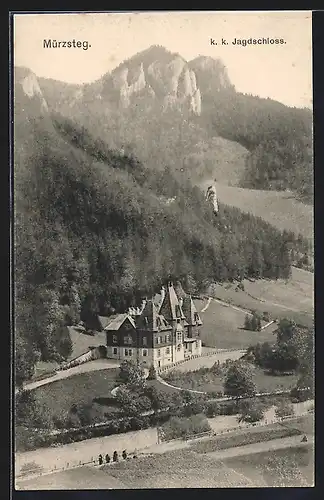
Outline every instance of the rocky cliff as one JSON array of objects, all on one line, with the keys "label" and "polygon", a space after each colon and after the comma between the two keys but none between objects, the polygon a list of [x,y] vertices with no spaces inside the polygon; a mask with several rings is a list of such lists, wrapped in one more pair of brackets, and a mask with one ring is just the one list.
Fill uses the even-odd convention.
[{"label": "rocky cliff", "polygon": [[[84,85],[83,90],[79,88],[69,95],[69,105],[72,107],[79,102],[83,101],[95,103],[100,101],[107,110],[115,108],[122,110],[137,106],[142,110],[147,110],[157,106],[164,110],[172,108],[181,110],[183,106],[195,115],[201,115],[203,96],[202,87],[207,88],[206,79],[211,79],[211,87],[216,81],[218,90],[233,88],[229,80],[226,69],[222,62],[211,58],[198,58],[192,62],[188,62],[178,54],[174,54],[159,46],[153,46],[148,49],[135,55],[122,63],[110,73],[106,73],[103,77],[91,84]],[[206,71],[208,76],[204,77]]]},{"label": "rocky cliff", "polygon": [[124,62],[109,75],[104,76],[105,88],[112,88],[120,106],[126,108],[136,101],[136,97],[145,93],[148,97],[155,98],[164,109],[185,106],[195,115],[200,115],[202,110],[202,92],[197,79],[201,80],[203,86],[207,87],[203,73],[207,70],[211,86],[216,80],[218,91],[232,86],[229,80],[226,69],[222,62],[211,58],[200,58],[188,63],[178,54],[174,54],[161,47],[154,46]]},{"label": "rocky cliff", "polygon": [[25,107],[24,104],[27,106],[29,111],[32,109],[36,115],[40,114],[42,115],[48,111],[48,105],[45,99],[36,76],[32,71],[26,68],[15,68],[14,77],[14,86],[15,90],[14,95],[14,100],[15,104],[18,100],[22,104],[21,109],[23,112]]}]

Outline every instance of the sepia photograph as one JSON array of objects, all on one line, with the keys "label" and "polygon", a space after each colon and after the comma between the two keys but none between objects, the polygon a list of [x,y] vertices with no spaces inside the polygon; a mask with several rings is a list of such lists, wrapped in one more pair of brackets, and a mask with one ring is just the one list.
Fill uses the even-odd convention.
[{"label": "sepia photograph", "polygon": [[12,331],[13,353],[13,473],[15,490],[121,490],[128,489],[315,487],[315,382],[312,11],[199,11],[11,13],[13,154],[11,169],[14,215],[12,244],[14,321]]}]

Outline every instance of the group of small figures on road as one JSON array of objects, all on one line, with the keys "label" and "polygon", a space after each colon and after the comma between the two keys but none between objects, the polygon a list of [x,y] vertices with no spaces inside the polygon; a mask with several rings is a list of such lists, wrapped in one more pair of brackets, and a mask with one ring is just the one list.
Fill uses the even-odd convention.
[{"label": "group of small figures on road", "polygon": [[[118,452],[116,451],[114,451],[112,459],[112,462],[118,462],[119,460]],[[100,454],[98,458],[99,465],[103,465],[104,463],[104,459],[102,454]],[[126,450],[123,450],[122,453],[122,457],[125,461],[128,458],[130,458],[127,454]],[[111,462],[111,458],[109,454],[106,454],[105,457],[105,463],[108,464]],[[137,458],[137,455],[136,450],[133,454],[133,458]]]}]

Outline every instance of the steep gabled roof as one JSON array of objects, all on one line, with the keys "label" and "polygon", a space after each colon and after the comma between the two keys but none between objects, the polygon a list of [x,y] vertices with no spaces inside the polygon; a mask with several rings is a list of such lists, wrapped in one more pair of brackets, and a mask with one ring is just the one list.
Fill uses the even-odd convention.
[{"label": "steep gabled roof", "polygon": [[134,329],[136,328],[135,322],[134,321],[132,317],[125,313],[123,314],[119,314],[103,329],[106,331],[117,331],[123,324],[126,320],[126,319],[130,322]]},{"label": "steep gabled roof", "polygon": [[194,326],[200,326],[202,325],[202,321],[198,313],[194,303],[191,297],[192,296],[185,296],[183,300],[182,308],[187,321],[189,325]]},{"label": "steep gabled roof", "polygon": [[154,299],[147,301],[145,306],[141,314],[137,319],[137,325],[139,328],[151,331],[167,330],[171,328],[163,316],[159,314],[157,309],[154,303]]},{"label": "steep gabled roof", "polygon": [[155,305],[154,304],[153,300],[147,300],[144,308],[141,314],[137,319],[137,324],[140,328],[152,331],[157,331],[158,327],[157,326],[157,320],[158,312]]},{"label": "steep gabled roof", "polygon": [[159,312],[159,314],[164,316],[167,321],[174,320],[178,318],[185,319],[185,317],[181,307],[177,296],[173,286],[171,283],[169,283],[166,290],[165,296],[161,305]]}]

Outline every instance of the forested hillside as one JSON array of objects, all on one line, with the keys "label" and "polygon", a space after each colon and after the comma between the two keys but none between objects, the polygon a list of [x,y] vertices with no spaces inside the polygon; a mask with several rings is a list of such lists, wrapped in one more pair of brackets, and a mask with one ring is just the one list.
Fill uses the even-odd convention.
[{"label": "forested hillside", "polygon": [[[169,167],[155,173],[132,156],[111,150],[103,141],[93,139],[89,131],[70,122],[57,114],[53,122],[45,112],[42,117],[21,124],[17,115],[16,132],[21,134],[21,141],[16,141],[17,148],[15,176],[15,242],[17,365],[19,380],[29,376],[36,360],[64,359],[69,351],[70,344],[65,327],[92,313],[109,314],[115,311],[124,311],[127,306],[147,295],[153,294],[166,279],[181,280],[187,291],[202,290],[211,282],[239,279],[245,276],[288,277],[290,272],[289,249],[280,232],[262,220],[225,206],[221,206],[222,216],[217,219],[211,212],[200,190],[189,183],[177,181]],[[21,152],[20,145],[23,141],[26,146]]]},{"label": "forested hillside", "polygon": [[206,103],[214,131],[221,136],[239,143],[246,147],[250,152],[246,162],[246,169],[240,184],[244,187],[279,190],[290,189],[300,195],[306,200],[310,200],[313,192],[312,133],[312,114],[310,110],[291,108],[270,99],[263,99],[238,93],[222,91],[206,97]]}]

